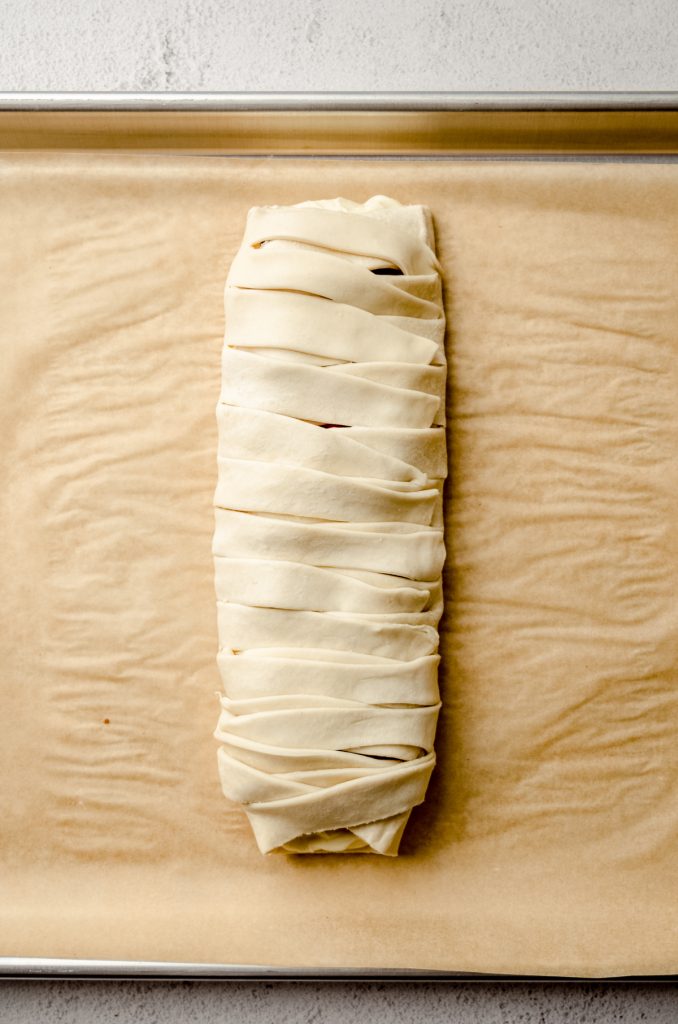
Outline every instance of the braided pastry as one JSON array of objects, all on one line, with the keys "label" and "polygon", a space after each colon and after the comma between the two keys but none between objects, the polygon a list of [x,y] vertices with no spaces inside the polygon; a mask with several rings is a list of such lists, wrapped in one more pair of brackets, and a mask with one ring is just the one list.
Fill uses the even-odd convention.
[{"label": "braided pastry", "polygon": [[423,801],[434,762],[433,742],[439,709],[437,628],[442,610],[441,572],[444,561],[442,483],[446,473],[444,324],[439,266],[432,248],[430,214],[421,206],[404,207],[383,196],[361,205],[340,200],[251,209],[242,245],[231,267],[225,292],[226,326],[221,394],[217,410],[219,441],[214,546],[219,642],[218,662],[224,690],[216,733],[221,783],[226,796],[243,804],[262,852],[370,852],[395,856],[412,807]]}]

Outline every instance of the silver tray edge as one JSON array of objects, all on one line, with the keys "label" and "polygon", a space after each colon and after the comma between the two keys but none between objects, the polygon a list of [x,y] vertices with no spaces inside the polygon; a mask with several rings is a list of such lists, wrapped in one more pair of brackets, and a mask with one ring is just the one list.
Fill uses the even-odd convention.
[{"label": "silver tray edge", "polygon": [[545,110],[678,110],[678,92],[617,92],[291,92],[165,92],[161,93],[117,92],[0,92],[0,111],[290,111],[336,110],[343,111],[462,111],[469,110],[506,111]]},{"label": "silver tray edge", "polygon": [[500,974],[395,968],[307,968],[182,962],[0,957],[0,985],[3,980],[42,980],[51,979],[74,980],[198,980],[362,982],[453,982],[496,983],[608,984],[653,983],[676,984],[678,975],[586,977]]}]

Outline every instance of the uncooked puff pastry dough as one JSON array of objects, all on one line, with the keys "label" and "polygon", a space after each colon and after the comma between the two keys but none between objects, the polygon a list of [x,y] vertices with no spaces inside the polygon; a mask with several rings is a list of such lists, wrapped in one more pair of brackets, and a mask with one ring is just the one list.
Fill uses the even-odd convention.
[{"label": "uncooked puff pastry dough", "polygon": [[429,211],[377,195],[362,205],[342,199],[251,209],[241,247],[230,269],[225,292],[226,322],[222,385],[217,411],[219,438],[214,545],[219,641],[218,663],[224,688],[217,731],[219,768],[224,795],[243,804],[262,852],[363,852],[395,855],[412,807],[422,802],[435,761],[433,743],[439,709],[437,628],[442,610],[441,572],[444,560],[442,485],[446,473],[444,321],[440,278]]}]

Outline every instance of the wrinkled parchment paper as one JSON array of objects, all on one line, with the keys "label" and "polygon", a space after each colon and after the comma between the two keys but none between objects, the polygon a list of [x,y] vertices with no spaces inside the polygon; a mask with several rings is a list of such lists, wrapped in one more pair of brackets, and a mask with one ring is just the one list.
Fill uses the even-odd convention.
[{"label": "wrinkled parchment paper", "polygon": [[[1,609],[0,694],[0,955],[192,961],[312,967],[411,968],[588,976],[678,972],[678,460],[678,165],[644,164],[289,160],[47,154],[3,157],[0,171]],[[360,201],[377,192],[432,207],[448,304],[450,480],[446,495],[448,555],[442,674],[444,711],[436,745],[440,760],[424,806],[415,812],[399,857],[261,857],[240,809],[222,800],[216,768],[216,628],[211,551],[223,284],[250,206],[342,195]]]}]

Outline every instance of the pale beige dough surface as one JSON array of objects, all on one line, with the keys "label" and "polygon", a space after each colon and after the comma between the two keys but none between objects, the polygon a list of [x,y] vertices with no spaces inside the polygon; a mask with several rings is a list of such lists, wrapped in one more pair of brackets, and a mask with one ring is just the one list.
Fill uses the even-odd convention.
[{"label": "pale beige dough surface", "polygon": [[[3,158],[0,177],[2,489],[1,661],[0,954],[194,960],[285,965],[397,967],[589,975],[677,971],[678,710],[677,499],[678,175],[675,165],[322,161],[18,156]],[[377,191],[432,208],[446,287],[449,340],[446,614],[442,626],[443,712],[436,742],[439,762],[423,807],[414,812],[399,858],[262,858],[238,809],[224,806],[214,767],[213,725],[217,709],[216,632],[211,550],[223,283],[249,207],[337,195],[363,200]]]},{"label": "pale beige dough surface", "polygon": [[[290,206],[253,207],[225,285],[225,333],[217,417],[219,457],[213,546],[222,697],[217,729],[219,773],[224,796],[244,807],[261,853],[363,853],[395,856],[413,807],[422,804],[435,762],[433,745],[440,703],[437,681],[444,545],[442,499],[446,457],[438,478],[423,469],[445,445],[445,331],[441,284],[430,211],[376,195],[363,204],[338,197]],[[268,634],[252,642],[242,621],[264,615]],[[308,628],[296,641],[290,635],[287,612],[302,613]],[[420,555],[420,569],[404,571],[401,549],[410,546]],[[423,457],[411,464],[406,461],[414,444]],[[424,653],[413,658],[412,637],[420,642]],[[382,452],[384,438],[397,457]],[[243,552],[243,533],[250,538],[250,550]]]}]

